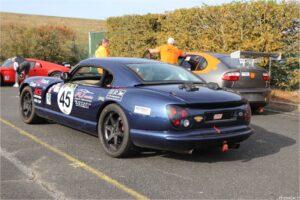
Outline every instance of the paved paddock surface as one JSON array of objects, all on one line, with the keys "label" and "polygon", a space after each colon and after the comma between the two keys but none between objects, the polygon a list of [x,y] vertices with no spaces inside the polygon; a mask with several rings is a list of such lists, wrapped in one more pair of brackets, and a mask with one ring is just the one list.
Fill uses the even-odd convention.
[{"label": "paved paddock surface", "polygon": [[269,112],[262,115],[253,116],[252,123],[255,133],[237,149],[224,153],[217,151],[209,151],[201,152],[191,155],[183,155],[166,152],[145,152],[132,158],[122,159],[114,159],[105,155],[96,137],[53,123],[34,125],[24,124],[19,117],[17,89],[3,86],[0,90],[1,100],[1,116],[0,120],[1,132],[1,199],[124,199],[140,199],[144,198],[159,199],[238,199],[279,199],[285,197],[299,197],[299,112],[293,112],[293,114]]}]

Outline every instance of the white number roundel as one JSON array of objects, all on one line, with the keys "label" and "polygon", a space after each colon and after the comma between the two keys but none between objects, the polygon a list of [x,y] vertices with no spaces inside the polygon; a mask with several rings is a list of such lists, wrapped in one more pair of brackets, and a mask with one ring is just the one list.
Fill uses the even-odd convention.
[{"label": "white number roundel", "polygon": [[58,93],[57,99],[57,103],[61,112],[62,112],[69,115],[71,113],[73,105],[73,102],[74,92],[76,88],[76,85],[72,84],[64,84],[60,89]]}]

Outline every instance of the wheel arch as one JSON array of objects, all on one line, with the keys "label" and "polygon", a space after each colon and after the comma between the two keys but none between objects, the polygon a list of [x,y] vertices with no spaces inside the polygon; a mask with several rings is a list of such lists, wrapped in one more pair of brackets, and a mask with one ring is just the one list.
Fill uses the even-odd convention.
[{"label": "wheel arch", "polygon": [[22,90],[27,86],[29,86],[29,84],[28,83],[24,83],[20,86],[19,90],[19,94],[21,94]]},{"label": "wheel arch", "polygon": [[107,101],[103,103],[98,110],[97,114],[97,128],[99,124],[98,123],[99,123],[99,119],[102,112],[105,107],[111,104],[116,104],[122,108],[123,109],[120,105],[121,104],[119,104],[115,101]]}]

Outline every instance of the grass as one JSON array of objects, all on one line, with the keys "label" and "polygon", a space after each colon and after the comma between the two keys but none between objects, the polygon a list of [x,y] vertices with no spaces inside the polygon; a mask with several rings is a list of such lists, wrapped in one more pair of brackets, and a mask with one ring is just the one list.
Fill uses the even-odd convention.
[{"label": "grass", "polygon": [[[12,13],[0,12],[0,23],[2,27],[8,24],[12,24],[22,26],[36,27],[44,25],[50,25],[65,26],[73,30],[76,34],[78,44],[83,45],[87,48],[88,42],[88,33],[95,31],[106,31],[106,20],[82,19],[78,18],[58,17],[46,16],[36,15],[20,14]],[[2,34],[6,31],[1,27],[0,34]]]}]

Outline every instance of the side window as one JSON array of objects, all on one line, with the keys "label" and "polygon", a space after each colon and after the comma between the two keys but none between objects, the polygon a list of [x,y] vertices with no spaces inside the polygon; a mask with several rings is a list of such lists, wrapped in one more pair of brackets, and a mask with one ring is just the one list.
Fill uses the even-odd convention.
[{"label": "side window", "polygon": [[112,86],[113,79],[113,75],[107,71],[106,71],[104,75],[103,82],[102,86],[106,88],[108,88]]},{"label": "side window", "polygon": [[198,69],[201,70],[203,70],[207,67],[208,63],[206,59],[202,57],[201,56],[201,60],[200,58]]},{"label": "side window", "polygon": [[35,62],[29,62],[30,64],[30,70],[34,68],[35,66]]},{"label": "side window", "polygon": [[104,71],[102,68],[93,66],[82,66],[84,67],[79,67],[72,75],[71,81],[79,84],[92,85],[99,85],[104,72]]},{"label": "side window", "polygon": [[2,65],[4,67],[11,67],[9,66],[13,65],[13,61],[10,59],[6,60]]}]

